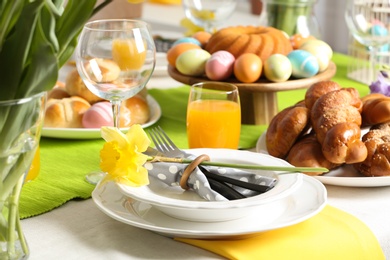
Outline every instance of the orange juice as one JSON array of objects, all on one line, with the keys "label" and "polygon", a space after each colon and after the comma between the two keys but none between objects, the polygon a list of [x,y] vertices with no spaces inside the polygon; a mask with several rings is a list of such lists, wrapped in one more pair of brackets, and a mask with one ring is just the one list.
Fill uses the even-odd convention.
[{"label": "orange juice", "polygon": [[26,182],[33,180],[39,175],[40,167],[40,150],[39,146],[38,146],[33,159],[30,167],[25,179],[25,183]]},{"label": "orange juice", "polygon": [[128,70],[136,70],[141,68],[145,62],[146,56],[146,47],[143,41],[138,45],[134,39],[116,39],[113,41],[112,52],[113,60],[117,63],[120,68],[125,71]]},{"label": "orange juice", "polygon": [[237,149],[239,142],[241,123],[241,115],[239,103],[227,100],[197,100],[189,103],[187,113],[187,132],[190,148],[228,148]]}]

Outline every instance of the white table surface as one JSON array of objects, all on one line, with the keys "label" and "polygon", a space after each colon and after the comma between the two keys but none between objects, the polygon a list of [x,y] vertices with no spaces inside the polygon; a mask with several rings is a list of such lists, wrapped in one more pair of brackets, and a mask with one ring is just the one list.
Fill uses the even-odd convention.
[{"label": "white table surface", "polygon": [[[30,259],[147,259],[221,259],[221,257],[205,250],[175,241],[170,238],[145,230],[121,223],[107,216],[96,207],[92,199],[77,201],[71,201],[60,207],[42,215],[26,219],[22,221],[24,232],[31,252]],[[345,211],[355,216],[361,220],[371,229],[378,239],[387,259],[390,259],[390,187],[360,188],[342,187],[327,185],[328,197],[329,204]],[[183,16],[179,5],[175,7],[149,4],[145,4],[143,12],[143,19],[148,20],[154,24],[156,29],[165,30],[177,29],[178,22]],[[255,24],[258,18],[249,14],[248,6],[242,3],[239,10],[244,12],[235,14],[229,22],[240,20],[240,24]],[[183,85],[167,77],[158,77],[151,80],[147,86],[163,88]]]}]

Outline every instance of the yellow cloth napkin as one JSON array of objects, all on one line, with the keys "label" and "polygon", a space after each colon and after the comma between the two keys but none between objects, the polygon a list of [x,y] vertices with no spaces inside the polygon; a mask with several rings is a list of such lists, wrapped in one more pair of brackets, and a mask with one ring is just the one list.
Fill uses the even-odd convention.
[{"label": "yellow cloth napkin", "polygon": [[234,240],[207,240],[180,238],[176,238],[175,240],[196,246],[210,251],[229,259],[270,259],[274,260],[283,259],[293,260],[295,259],[304,260],[308,259],[313,260],[336,260],[340,259],[345,260],[380,260],[385,259],[384,254],[376,238],[368,227],[357,218],[343,211],[328,205],[319,214],[305,221],[295,225],[262,233],[249,238]]}]

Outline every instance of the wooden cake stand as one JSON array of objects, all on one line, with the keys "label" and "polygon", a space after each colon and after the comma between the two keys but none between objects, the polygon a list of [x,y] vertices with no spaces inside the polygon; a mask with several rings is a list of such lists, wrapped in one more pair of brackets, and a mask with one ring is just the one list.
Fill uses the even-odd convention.
[{"label": "wooden cake stand", "polygon": [[[245,124],[267,125],[278,112],[277,91],[284,91],[308,88],[313,84],[317,82],[329,80],[336,74],[336,65],[331,61],[328,68],[324,71],[311,78],[299,79],[294,79],[284,82],[276,83],[261,79],[254,83],[242,83],[233,78],[226,81],[235,84],[239,89],[241,105],[242,123]],[[192,85],[199,82],[212,81],[205,77],[193,77],[184,75],[179,72],[172,66],[168,66],[168,72],[171,77],[180,82],[188,85]]]}]

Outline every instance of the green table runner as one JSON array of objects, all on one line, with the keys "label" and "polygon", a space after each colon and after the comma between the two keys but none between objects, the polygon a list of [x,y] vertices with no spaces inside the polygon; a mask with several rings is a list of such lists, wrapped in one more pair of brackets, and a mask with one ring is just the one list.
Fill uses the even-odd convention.
[{"label": "green table runner", "polygon": [[[41,157],[41,168],[40,173],[37,179],[24,185],[21,196],[20,203],[20,214],[21,218],[27,218],[47,212],[63,204],[72,199],[85,199],[90,198],[94,186],[85,181],[85,176],[88,172],[98,170],[99,160],[99,152],[103,145],[103,141],[99,139],[95,140],[69,140],[46,138],[42,137],[40,145]],[[185,120],[187,99],[189,90],[189,86],[181,86],[183,87],[162,90],[158,89],[150,89],[149,94],[153,96],[161,106],[162,112],[162,118],[154,125],[160,125],[180,148],[188,148],[187,142]],[[366,95],[369,91],[367,86],[348,79],[347,74],[348,56],[339,54],[335,54],[333,60],[337,66],[337,73],[333,80],[345,87],[354,87],[358,89],[361,95]],[[241,133],[240,148],[254,148],[258,139],[267,126],[243,125]],[[293,104],[303,99],[306,89],[278,93],[278,98],[279,110]]]}]

